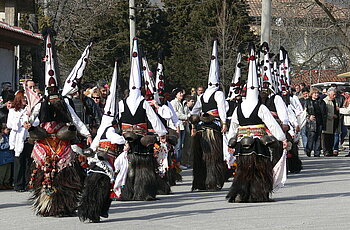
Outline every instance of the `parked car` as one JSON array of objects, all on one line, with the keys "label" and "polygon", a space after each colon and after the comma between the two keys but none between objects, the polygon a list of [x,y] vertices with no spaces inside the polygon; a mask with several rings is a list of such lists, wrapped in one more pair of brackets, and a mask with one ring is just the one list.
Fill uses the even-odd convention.
[{"label": "parked car", "polygon": [[321,82],[323,83],[319,83],[311,85],[311,87],[313,87],[317,88],[321,91],[326,88],[327,89],[333,85],[336,85],[338,90],[342,91],[346,91],[350,92],[350,82]]}]

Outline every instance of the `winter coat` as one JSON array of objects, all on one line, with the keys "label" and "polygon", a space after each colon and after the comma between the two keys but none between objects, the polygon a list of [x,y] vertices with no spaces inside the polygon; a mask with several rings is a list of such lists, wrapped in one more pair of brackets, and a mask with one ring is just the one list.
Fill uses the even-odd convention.
[{"label": "winter coat", "polygon": [[[324,101],[325,100],[312,100],[311,98],[307,98],[304,102],[304,108],[306,109],[307,117],[307,122],[306,126],[308,129],[308,131],[316,131],[318,125],[319,126],[323,126],[323,121],[327,119],[327,112],[326,105]],[[315,116],[316,120],[317,121],[311,121],[310,118],[311,115]]]},{"label": "winter coat", "polygon": [[[323,118],[325,118],[323,121],[323,129],[322,133],[329,134],[333,134],[336,132],[334,131],[339,131],[340,128],[339,127],[335,127],[334,120],[335,110],[333,101],[329,99],[329,97],[328,96],[323,99],[324,103],[325,102],[327,110],[327,115]],[[335,101],[335,105],[338,106],[338,105]],[[335,124],[338,126],[340,125]]]},{"label": "winter coat", "polygon": [[7,123],[7,127],[11,130],[9,139],[10,145],[10,149],[15,151],[15,157],[19,157],[23,150],[25,141],[29,135],[27,129],[24,128],[23,125],[25,121],[28,121],[27,111],[25,108],[18,111],[15,111],[12,107],[9,111],[9,113]]},{"label": "winter coat", "polygon": [[344,115],[344,125],[346,126],[350,126],[350,102],[346,108],[340,108],[340,113]]},{"label": "winter coat", "polygon": [[10,163],[14,161],[14,155],[13,151],[9,150],[10,147],[9,142],[9,135],[4,133],[0,139],[0,165],[2,165]]},{"label": "winter coat", "polygon": [[[184,130],[185,129],[184,122],[187,121],[188,117],[188,113],[186,113],[185,106],[182,104],[183,103],[176,98],[172,100],[171,103],[173,107],[175,112],[178,117],[180,123],[179,124],[180,130]],[[174,127],[170,127],[174,129],[176,128]]]}]

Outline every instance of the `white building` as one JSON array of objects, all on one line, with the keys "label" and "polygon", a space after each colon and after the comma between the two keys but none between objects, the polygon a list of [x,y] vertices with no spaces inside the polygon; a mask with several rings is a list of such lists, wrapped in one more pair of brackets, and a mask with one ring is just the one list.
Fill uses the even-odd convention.
[{"label": "white building", "polygon": [[24,0],[20,1],[12,0],[0,0],[0,88],[3,82],[9,82],[15,87],[18,83],[19,54],[20,46],[35,46],[39,45],[44,41],[41,35],[32,32],[28,30],[25,30],[17,26],[19,13],[33,13],[34,1],[32,0]]}]

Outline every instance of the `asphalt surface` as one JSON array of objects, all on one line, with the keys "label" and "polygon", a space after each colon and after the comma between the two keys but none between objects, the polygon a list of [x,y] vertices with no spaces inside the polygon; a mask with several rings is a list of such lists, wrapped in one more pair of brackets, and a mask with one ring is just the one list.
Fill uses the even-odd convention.
[{"label": "asphalt surface", "polygon": [[302,173],[289,175],[285,187],[271,195],[275,202],[261,203],[229,203],[224,199],[232,182],[227,182],[221,192],[191,192],[192,170],[183,171],[183,182],[172,188],[173,195],[159,196],[158,201],[112,202],[109,219],[102,219],[102,223],[81,223],[77,217],[68,217],[60,218],[35,216],[28,201],[29,192],[19,193],[12,191],[0,191],[0,229],[131,229],[262,229],[350,229],[350,158],[343,157],[346,152],[342,152],[340,156],[327,158],[308,158],[302,154],[303,168]]}]

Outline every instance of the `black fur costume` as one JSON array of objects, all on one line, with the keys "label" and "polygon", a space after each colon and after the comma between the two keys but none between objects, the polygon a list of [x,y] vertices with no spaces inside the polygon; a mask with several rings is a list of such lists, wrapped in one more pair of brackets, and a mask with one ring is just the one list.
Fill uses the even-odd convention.
[{"label": "black fur costume", "polygon": [[97,173],[105,170],[94,163],[89,166],[89,171],[88,175],[85,180],[83,192],[81,197],[80,202],[78,209],[78,215],[80,220],[83,221],[89,220],[95,223],[100,221],[100,217],[108,218],[108,213],[112,200],[110,197],[111,187],[111,178],[107,175],[103,173]]},{"label": "black fur costume", "polygon": [[223,159],[223,139],[222,135],[220,131],[220,127],[212,122],[207,122],[198,126],[196,134],[193,138],[193,143],[192,147],[193,155],[193,175],[192,190],[207,190],[214,191],[221,190],[225,181],[225,177],[227,169]]},{"label": "black fur costume", "polygon": [[176,182],[181,182],[182,180],[182,176],[177,172],[176,163],[175,165],[176,160],[175,153],[174,155],[174,150],[173,145],[170,151],[169,150],[168,159],[168,163],[169,167],[167,172],[166,173],[167,181],[171,187],[176,185]]},{"label": "black fur costume", "polygon": [[129,167],[125,185],[122,189],[121,196],[121,200],[137,200],[144,201],[155,200],[160,183],[164,185],[156,172],[157,164],[155,157],[153,155],[153,145],[146,147],[140,143],[141,135],[138,138],[132,141],[129,141],[130,149],[128,152]]},{"label": "black fur costume", "polygon": [[291,173],[299,173],[302,169],[302,162],[299,157],[298,151],[298,147],[297,143],[292,143],[291,149],[288,151],[287,158],[287,170]]},{"label": "black fur costume", "polygon": [[261,143],[260,139],[255,138],[252,145],[248,147],[243,147],[241,143],[237,143],[235,148],[235,152],[237,159],[237,164],[236,173],[232,185],[228,194],[226,197],[229,202],[265,202],[270,201],[269,195],[272,191],[273,187],[273,163],[272,163],[268,147]]}]

